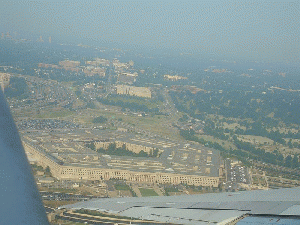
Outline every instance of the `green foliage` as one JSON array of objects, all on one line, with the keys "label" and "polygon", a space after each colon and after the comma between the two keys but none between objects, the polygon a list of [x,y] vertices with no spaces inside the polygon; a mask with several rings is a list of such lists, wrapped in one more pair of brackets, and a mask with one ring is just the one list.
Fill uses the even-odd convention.
[{"label": "green foliage", "polygon": [[45,170],[45,172],[50,172],[50,167],[48,165]]},{"label": "green foliage", "polygon": [[127,108],[134,111],[145,112],[150,113],[148,112],[159,113],[159,111],[158,104],[162,104],[161,103],[151,99],[141,98],[142,97],[129,96],[109,95],[108,97],[103,99],[101,98],[97,98],[97,100],[104,104],[109,105],[119,106],[123,108]]},{"label": "green foliage", "polygon": [[140,191],[143,197],[152,196],[158,196],[158,195],[153,189],[139,188]]},{"label": "green foliage", "polygon": [[43,167],[35,164],[31,164],[31,167],[38,171],[44,171]]},{"label": "green foliage", "polygon": [[[299,94],[295,92],[268,92],[262,95],[260,89],[248,91],[243,84],[242,86],[237,86],[236,89],[232,89],[232,87],[228,87],[222,86],[223,91],[221,96],[218,91],[200,92],[194,94],[186,90],[178,92],[171,91],[170,94],[178,110],[182,111],[195,118],[201,119],[206,114],[215,114],[224,116],[226,118],[236,118],[243,119],[250,118],[253,120],[258,122],[257,125],[264,123],[275,127],[280,120],[288,124],[292,123],[296,124],[300,124],[300,119],[299,102],[300,104]],[[254,127],[258,136],[260,132],[264,132],[264,130],[259,130],[259,127]],[[269,116],[271,113],[275,114],[273,118]]]},{"label": "green foliage", "polygon": [[263,149],[257,148],[252,144],[248,142],[239,141],[235,135],[233,137],[233,141],[237,149],[236,151],[232,149],[228,150],[219,144],[215,142],[205,141],[204,139],[200,139],[194,135],[196,133],[192,130],[180,130],[180,135],[187,140],[194,141],[200,143],[204,145],[221,151],[221,154],[229,156],[234,156],[241,160],[245,165],[249,165],[249,159],[251,159],[276,165],[281,165],[290,168],[299,168],[300,164],[298,160],[298,156],[288,156],[284,159],[283,155],[277,151],[272,152],[274,153],[266,152]]},{"label": "green foliage", "polygon": [[152,157],[158,157],[159,155],[159,149],[157,148],[155,148],[152,153]]},{"label": "green foliage", "polygon": [[133,197],[137,197],[137,195],[131,188],[130,190]]},{"label": "green foliage", "polygon": [[87,108],[94,109],[96,108],[96,105],[92,102],[88,102],[86,106]]},{"label": "green foliage", "polygon": [[129,190],[131,189],[128,185],[124,184],[116,184],[114,185],[116,190],[126,190],[124,191]]},{"label": "green foliage", "polygon": [[94,142],[92,142],[87,144],[86,143],[86,147],[87,147],[95,151],[96,149]]},{"label": "green foliage", "polygon": [[179,122],[186,122],[188,120],[188,116],[184,114],[180,119],[179,117]]},{"label": "green foliage", "polygon": [[[97,149],[96,151],[99,153],[111,155],[123,156],[142,157],[157,157],[158,155],[158,149],[154,149],[154,151],[149,154],[148,154],[145,152],[143,150],[138,153],[135,153],[126,149],[126,145],[124,144],[122,147],[118,148],[117,148],[115,143],[110,143],[107,149],[101,148]],[[90,144],[85,145],[93,150],[95,150],[95,146],[92,142],[91,144]]]},{"label": "green foliage", "polygon": [[289,148],[293,148],[293,143],[292,145],[291,139],[290,139],[287,144],[288,144]]},{"label": "green foliage", "polygon": [[179,192],[179,191],[177,187],[167,187],[165,188],[164,188],[166,195],[169,196],[169,193],[174,192]]},{"label": "green foliage", "polygon": [[133,197],[137,197],[136,193],[126,184],[125,183],[123,184],[116,184],[114,185],[116,190],[125,191],[130,191],[130,193],[131,193]]},{"label": "green foliage", "polygon": [[300,144],[296,142],[294,142],[293,145],[294,148],[300,148]]},{"label": "green foliage", "polygon": [[82,93],[80,90],[76,90],[75,93],[77,97],[80,97]]},{"label": "green foliage", "polygon": [[[281,133],[277,130],[278,131],[272,131],[271,129],[270,133],[262,124],[264,123],[262,121],[258,121],[253,123],[245,124],[244,125],[249,127],[249,128],[245,130],[238,128],[234,131],[235,134],[244,135],[250,135],[266,137],[274,141],[283,145],[287,144],[284,139],[285,138],[298,138],[300,135],[300,133]],[[207,118],[205,126],[203,130],[206,134],[210,135],[222,140],[228,140],[229,136],[224,133],[229,133],[233,132],[228,129],[228,128],[224,129],[220,127],[217,127],[213,121],[208,119]],[[291,149],[292,145],[290,141],[289,145]]]},{"label": "green foliage", "polygon": [[299,165],[299,160],[297,155],[294,155],[293,157],[290,155],[288,155],[285,159],[284,164],[286,167],[293,168],[299,168],[300,164]]},{"label": "green foliage", "polygon": [[51,176],[52,175],[50,169],[50,167],[48,165],[45,170],[45,174],[49,176]]},{"label": "green foliage", "polygon": [[148,157],[148,154],[142,150],[143,151],[141,151],[136,155],[139,157]]},{"label": "green foliage", "polygon": [[100,116],[95,118],[94,118],[92,122],[95,123],[103,123],[107,122],[107,118],[103,117],[104,116]]},{"label": "green foliage", "polygon": [[14,97],[20,99],[24,99],[29,97],[29,91],[28,86],[25,79],[21,77],[11,77],[10,81],[10,85],[6,88],[4,92],[7,98],[8,97]]}]

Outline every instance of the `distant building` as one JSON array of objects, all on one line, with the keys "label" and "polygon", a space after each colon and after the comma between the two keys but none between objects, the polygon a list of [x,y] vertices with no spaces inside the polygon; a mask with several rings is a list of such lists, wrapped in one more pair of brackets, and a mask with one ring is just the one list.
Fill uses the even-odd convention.
[{"label": "distant building", "polygon": [[40,36],[38,40],[37,38],[37,42],[44,42],[44,39],[43,41],[42,36]]},{"label": "distant building", "polygon": [[131,59],[128,64],[133,67],[134,65],[134,63]]},{"label": "distant building", "polygon": [[146,87],[139,87],[124,85],[117,85],[117,94],[123,95],[127,95],[141,97],[150,98],[152,97],[150,88]]},{"label": "distant building", "polygon": [[12,38],[12,37],[8,31],[6,34],[6,38]]},{"label": "distant building", "polygon": [[135,73],[131,74],[133,73],[122,73],[118,75],[118,82],[123,83],[129,84],[133,84],[135,82],[137,77],[138,77],[138,75],[135,71]]},{"label": "distant building", "polygon": [[5,86],[6,87],[9,85],[10,81],[10,74],[6,73],[0,73],[0,83],[1,89],[4,93]]},{"label": "distant building", "polygon": [[78,67],[80,66],[80,62],[79,61],[63,60],[65,61],[61,61],[60,60],[59,65],[66,70],[69,70],[75,72],[79,72],[80,69]]},{"label": "distant building", "polygon": [[76,67],[80,66],[80,62],[78,61],[64,60],[65,61],[60,61],[59,64],[60,66],[65,67]]},{"label": "distant building", "polygon": [[88,65],[97,66],[95,67],[103,66],[108,67],[110,63],[110,61],[106,59],[97,58],[93,61],[86,61],[85,63]]},{"label": "distant building", "polygon": [[128,129],[124,128],[118,128],[117,131],[124,132],[128,132]]},{"label": "distant building", "polygon": [[90,66],[88,66],[84,68],[83,71],[87,76],[92,76],[99,75],[101,77],[105,77],[106,73],[106,69],[105,68]]},{"label": "distant building", "polygon": [[58,65],[52,64],[39,63],[38,66],[39,67],[47,68],[60,69],[60,67]]},{"label": "distant building", "polygon": [[120,61],[116,59],[113,60],[113,65],[116,69],[119,68],[123,68],[128,69],[129,68],[129,64],[125,63],[118,62]]},{"label": "distant building", "polygon": [[186,80],[188,78],[186,77],[179,76],[177,75],[173,76],[169,75],[164,75],[164,79],[174,81],[182,80]]}]

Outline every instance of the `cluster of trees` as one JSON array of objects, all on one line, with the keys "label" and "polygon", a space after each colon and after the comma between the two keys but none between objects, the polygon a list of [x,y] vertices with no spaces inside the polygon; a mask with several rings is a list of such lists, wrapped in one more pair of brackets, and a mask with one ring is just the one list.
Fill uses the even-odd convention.
[{"label": "cluster of trees", "polygon": [[91,109],[95,109],[96,107],[95,103],[91,101],[90,101],[86,103],[86,107]]},{"label": "cluster of trees", "polygon": [[95,118],[91,121],[94,123],[106,123],[107,122],[107,118],[103,116],[100,116]]},{"label": "cluster of trees", "polygon": [[189,118],[188,117],[185,113],[182,117],[180,117],[178,121],[181,122],[187,122]]},{"label": "cluster of trees", "polygon": [[142,151],[141,151],[137,154],[133,152],[126,149],[126,145],[124,144],[122,147],[118,148],[117,148],[115,143],[110,143],[107,149],[101,148],[97,149],[97,152],[100,153],[112,155],[123,156],[143,157],[147,157],[149,155],[146,152]]},{"label": "cluster of trees", "polygon": [[95,151],[96,151],[96,148],[94,142],[90,142],[92,143],[87,143],[86,146],[87,147]]},{"label": "cluster of trees", "polygon": [[204,145],[222,151],[223,155],[227,154],[236,156],[240,160],[244,162],[247,166],[249,163],[249,159],[260,161],[276,165],[284,166],[290,168],[299,168],[300,166],[298,155],[293,155],[295,156],[289,155],[285,159],[282,154],[277,151],[272,152],[267,152],[263,149],[257,148],[252,144],[248,142],[239,141],[236,136],[233,136],[234,143],[236,147],[236,150],[230,149],[226,149],[221,145],[215,142],[206,141],[202,138],[198,138],[193,130],[180,130],[180,135],[187,140],[194,141],[200,143]]},{"label": "cluster of trees", "polygon": [[127,108],[134,111],[145,112],[150,113],[150,112],[154,113],[158,113],[159,109],[156,102],[143,98],[139,97],[119,96],[115,95],[111,95],[106,98],[97,98],[98,101],[104,104],[109,105],[119,106],[123,108]]},{"label": "cluster of trees", "polygon": [[197,138],[199,137],[195,136],[195,131],[191,129],[187,130],[180,129],[180,135],[187,140],[197,142],[211,148],[213,148],[221,151],[221,153],[227,152],[228,150],[223,147],[223,146],[216,142],[207,141],[202,138]]},{"label": "cluster of trees", "polygon": [[[262,89],[246,91],[244,86],[236,89],[224,90],[220,93],[219,91],[201,92],[194,94],[187,90],[179,92],[171,91],[170,94],[178,110],[188,113],[191,116],[201,119],[202,114],[214,114],[221,115],[225,117],[238,118],[242,119],[249,118],[253,119],[255,122],[259,120],[268,124],[273,121],[280,120],[288,124],[300,124],[300,111],[298,110],[300,107],[300,97],[298,93],[283,91],[279,93],[277,92],[265,92],[262,94]],[[272,119],[269,115],[274,112],[274,116]]]},{"label": "cluster of trees", "polygon": [[4,93],[6,97],[14,97],[20,99],[25,99],[29,97],[29,89],[25,79],[21,77],[11,77],[10,80],[10,85],[6,88],[5,89]]},{"label": "cluster of trees", "polygon": [[26,74],[46,79],[56,80],[60,82],[74,82],[74,86],[86,84],[84,83],[96,83],[100,81],[106,79],[99,76],[87,76],[82,72],[75,72],[69,71],[62,69],[53,69],[43,68],[37,75],[33,70],[33,72],[28,69]]},{"label": "cluster of trees", "polygon": [[157,157],[159,152],[159,150],[158,149],[154,149],[150,154],[148,154],[145,152],[143,150],[138,153],[135,153],[131,151],[127,150],[126,146],[124,143],[122,147],[118,148],[117,148],[115,143],[110,143],[107,149],[102,148],[96,149],[94,143],[85,144],[87,145],[85,146],[89,148],[100,153],[111,155],[124,156],[143,157]]},{"label": "cluster of trees", "polygon": [[238,150],[231,150],[231,153],[237,154],[242,157],[244,158],[248,158],[276,165],[283,166],[294,169],[300,167],[299,159],[298,155],[288,155],[284,158],[282,154],[277,151],[272,152],[265,152],[265,150],[259,148],[255,148],[251,143],[240,141],[236,139],[235,140],[234,142]]},{"label": "cluster of trees", "polygon": [[299,139],[300,137],[300,132],[294,133],[290,132],[286,133],[280,132],[278,130],[274,131],[273,130],[269,131],[264,127],[262,122],[261,121],[257,121],[253,123],[252,123],[250,129],[243,130],[241,129],[237,129],[235,133],[237,134],[252,135],[261,136],[269,138],[274,141],[284,145],[286,144],[286,140],[285,142],[284,138],[288,138]]},{"label": "cluster of trees", "polygon": [[219,139],[224,140],[228,140],[230,136],[225,134],[225,129],[218,127],[216,127],[214,122],[211,120],[206,120],[205,127],[204,126],[203,130],[206,134],[211,135]]},{"label": "cluster of trees", "polygon": [[294,148],[292,147],[296,148],[299,148],[300,150],[300,143],[296,142],[293,142],[292,144],[291,138],[287,143],[287,146],[288,144],[289,148]]},{"label": "cluster of trees", "polygon": [[250,135],[266,137],[274,141],[275,142],[285,145],[287,145],[291,148],[296,147],[298,143],[291,143],[291,141],[289,141],[289,143],[286,143],[285,138],[296,139],[300,139],[300,132],[294,133],[290,132],[286,133],[277,131],[279,130],[273,131],[274,130],[269,131],[264,127],[262,122],[260,121],[255,122],[250,124],[248,124],[248,128],[244,130],[245,129],[238,128],[234,131],[227,128],[223,128],[215,125],[214,121],[207,119],[206,122],[205,126],[203,130],[206,134],[211,135],[222,140],[228,140],[230,136],[231,135],[235,134],[242,135]]}]

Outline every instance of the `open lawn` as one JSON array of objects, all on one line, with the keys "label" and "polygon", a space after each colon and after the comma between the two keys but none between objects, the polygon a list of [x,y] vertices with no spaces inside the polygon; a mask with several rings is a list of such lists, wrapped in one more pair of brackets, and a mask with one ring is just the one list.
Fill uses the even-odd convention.
[{"label": "open lawn", "polygon": [[153,189],[139,188],[140,191],[143,197],[152,196],[158,196],[158,195]]},{"label": "open lawn", "polygon": [[238,139],[245,142],[250,142],[251,144],[255,144],[255,145],[259,144],[263,144],[272,145],[274,141],[266,137],[250,135],[240,135],[239,134]]},{"label": "open lawn", "polygon": [[207,141],[214,142],[218,143],[219,144],[225,148],[228,149],[232,148],[233,149],[237,148],[236,147],[234,144],[228,141],[218,139],[213,137],[214,136],[206,135],[195,135],[199,138],[202,138]]},{"label": "open lawn", "polygon": [[238,123],[231,123],[229,124],[226,122],[223,123],[223,128],[226,129],[227,128],[231,130],[236,130],[238,128],[245,130],[246,130],[246,127],[242,126]]},{"label": "open lawn", "polygon": [[75,113],[74,112],[67,110],[59,110],[55,111],[43,111],[35,117],[43,119],[48,118],[62,118],[66,117],[71,116]]},{"label": "open lawn", "polygon": [[76,203],[78,201],[57,201],[55,200],[51,201],[47,200],[43,200],[44,205],[45,205],[49,207],[56,208],[63,205],[72,204]]},{"label": "open lawn", "polygon": [[144,117],[118,111],[111,110],[107,106],[107,110],[99,109],[93,109],[83,110],[80,115],[76,117],[76,121],[92,125],[92,120],[98,116],[102,116],[110,120],[109,124],[112,122],[122,121],[122,122],[130,127],[131,126],[135,128],[139,128],[143,130],[163,136],[167,136],[176,138],[180,138],[178,130],[173,128],[170,121],[169,117],[163,115],[159,115],[149,116]]},{"label": "open lawn", "polygon": [[125,184],[116,184],[114,185],[116,190],[131,190],[129,186]]}]

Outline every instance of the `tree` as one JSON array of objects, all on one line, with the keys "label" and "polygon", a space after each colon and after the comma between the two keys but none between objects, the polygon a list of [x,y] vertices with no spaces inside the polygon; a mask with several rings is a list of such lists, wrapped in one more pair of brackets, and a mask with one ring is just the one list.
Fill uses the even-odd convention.
[{"label": "tree", "polygon": [[285,163],[283,164],[287,167],[292,167],[292,157],[293,156],[289,155],[285,158]]},{"label": "tree", "polygon": [[290,149],[291,148],[292,150],[293,146],[293,145],[291,141],[293,139],[289,139],[288,143],[287,143]]},{"label": "tree", "polygon": [[95,145],[93,142],[89,144],[86,144],[86,148],[87,147],[95,151],[96,150]]},{"label": "tree", "polygon": [[155,148],[153,151],[153,157],[157,157],[159,152],[158,148]]},{"label": "tree", "polygon": [[299,166],[299,160],[297,155],[294,155],[292,162],[292,167],[294,168],[298,168]]},{"label": "tree", "polygon": [[51,174],[50,167],[48,165],[45,170],[45,172],[46,174],[51,176]]},{"label": "tree", "polygon": [[148,154],[142,150],[142,152],[141,150],[138,154],[139,157],[148,157]]},{"label": "tree", "polygon": [[105,123],[107,120],[108,119],[102,116],[100,116],[95,118],[94,118],[92,122],[95,123]]}]

